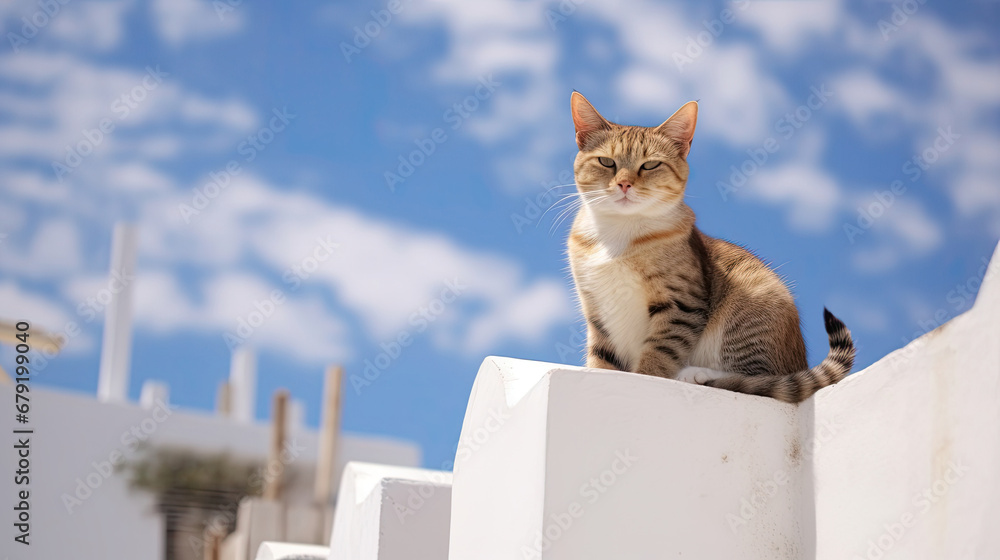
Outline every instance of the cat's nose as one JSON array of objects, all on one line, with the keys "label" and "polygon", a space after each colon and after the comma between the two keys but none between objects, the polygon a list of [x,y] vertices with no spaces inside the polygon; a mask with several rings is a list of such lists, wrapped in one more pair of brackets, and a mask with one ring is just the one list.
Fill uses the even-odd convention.
[{"label": "cat's nose", "polygon": [[633,187],[631,183],[627,181],[623,181],[623,182],[618,183],[618,187],[620,188],[623,193],[627,194],[628,190]]}]

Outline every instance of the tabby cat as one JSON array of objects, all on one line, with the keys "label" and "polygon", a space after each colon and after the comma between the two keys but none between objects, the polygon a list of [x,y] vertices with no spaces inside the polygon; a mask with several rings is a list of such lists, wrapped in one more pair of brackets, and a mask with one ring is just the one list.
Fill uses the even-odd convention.
[{"label": "tabby cat", "polygon": [[687,160],[697,120],[698,103],[689,101],[658,127],[623,126],[606,121],[582,95],[574,91],[570,102],[579,150],[574,167],[577,189],[582,201],[568,241],[571,268],[587,325],[587,366],[660,376],[793,402],[804,400],[821,388],[839,381],[852,369],[855,351],[848,328],[828,310],[823,310],[831,351],[817,367],[809,368],[795,303],[783,280],[763,262],[741,246],[707,236],[695,227],[695,214],[683,201],[689,170]]}]

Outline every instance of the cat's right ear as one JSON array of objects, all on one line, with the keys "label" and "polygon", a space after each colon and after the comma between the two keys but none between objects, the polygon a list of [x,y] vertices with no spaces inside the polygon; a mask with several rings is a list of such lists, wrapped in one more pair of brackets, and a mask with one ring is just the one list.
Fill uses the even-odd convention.
[{"label": "cat's right ear", "polygon": [[698,105],[697,101],[690,101],[680,108],[669,118],[665,122],[658,126],[656,130],[666,135],[677,142],[681,147],[681,157],[686,158],[690,150],[697,121]]},{"label": "cat's right ear", "polygon": [[602,117],[583,95],[578,92],[574,91],[571,96],[571,109],[576,132],[576,141],[579,147],[582,151],[587,143],[589,138],[596,132],[604,130],[610,130],[610,123]]}]

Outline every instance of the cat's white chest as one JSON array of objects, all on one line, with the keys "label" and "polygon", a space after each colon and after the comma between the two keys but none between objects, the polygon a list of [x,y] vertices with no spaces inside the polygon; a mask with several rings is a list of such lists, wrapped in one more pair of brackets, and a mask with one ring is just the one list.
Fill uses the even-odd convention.
[{"label": "cat's white chest", "polygon": [[611,258],[603,251],[598,251],[587,258],[580,280],[582,288],[592,296],[593,311],[606,330],[617,355],[626,361],[629,368],[633,370],[638,364],[644,343],[648,335],[649,324],[647,295],[640,275],[624,261]]}]

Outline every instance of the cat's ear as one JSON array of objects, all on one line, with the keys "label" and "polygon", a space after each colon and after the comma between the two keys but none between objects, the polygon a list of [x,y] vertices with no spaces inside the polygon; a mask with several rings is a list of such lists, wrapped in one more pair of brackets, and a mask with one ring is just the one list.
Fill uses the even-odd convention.
[{"label": "cat's ear", "polygon": [[696,101],[690,101],[684,105],[662,124],[658,126],[656,130],[676,141],[682,146],[682,157],[686,158],[690,150],[697,121],[698,105]]},{"label": "cat's ear", "polygon": [[576,132],[576,142],[582,151],[588,140],[588,137],[594,133],[603,130],[610,130],[611,127],[608,121],[602,117],[583,95],[578,92],[574,91],[571,96],[571,109]]}]

